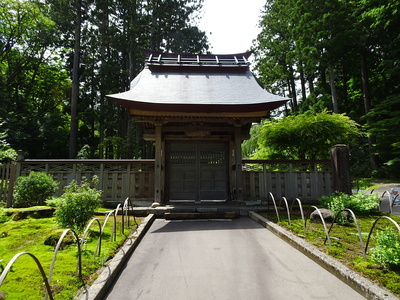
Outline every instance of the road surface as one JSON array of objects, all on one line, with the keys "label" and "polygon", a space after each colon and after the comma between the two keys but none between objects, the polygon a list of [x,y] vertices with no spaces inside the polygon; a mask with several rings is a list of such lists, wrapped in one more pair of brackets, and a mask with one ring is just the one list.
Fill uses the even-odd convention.
[{"label": "road surface", "polygon": [[320,266],[260,225],[247,217],[243,217],[228,221],[174,221],[156,220],[135,251],[106,299],[110,300],[139,299],[179,300],[204,299],[274,299],[327,299],[354,300],[366,299]]}]

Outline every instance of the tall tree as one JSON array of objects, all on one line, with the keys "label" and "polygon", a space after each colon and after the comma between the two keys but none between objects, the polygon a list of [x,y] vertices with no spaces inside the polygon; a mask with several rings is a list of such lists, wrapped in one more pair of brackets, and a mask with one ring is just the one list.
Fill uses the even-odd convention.
[{"label": "tall tree", "polygon": [[74,41],[75,39],[74,46],[73,62],[72,71],[72,80],[71,103],[71,116],[69,154],[69,158],[76,158],[77,152],[78,125],[78,113],[79,87],[79,71],[80,63],[81,41],[82,0],[75,0],[76,14],[75,18]]},{"label": "tall tree", "polygon": [[283,96],[288,96],[292,98],[291,106],[294,111],[296,104],[296,94],[294,69],[292,65],[293,61],[290,58],[290,54],[294,51],[295,47],[292,36],[291,28],[293,24],[290,20],[291,16],[287,8],[291,6],[291,0],[279,0],[275,1],[267,1],[264,10],[264,16],[260,23],[260,26],[262,30],[257,39],[257,42],[254,49],[256,61],[256,71],[259,78],[266,88],[272,92],[280,94]]},{"label": "tall tree", "polygon": [[[142,157],[150,147],[141,141],[141,130],[129,117],[126,111],[113,102],[107,99],[105,95],[127,90],[131,81],[143,67],[144,56],[141,49],[152,48],[157,51],[202,52],[208,49],[207,37],[194,24],[195,13],[201,6],[203,0],[156,0],[152,1],[120,0],[116,1],[106,0],[91,1],[83,0],[70,1],[66,0],[4,0],[0,9],[0,103],[0,115],[9,131],[9,143],[14,148],[29,151],[29,157],[74,157],[82,149],[80,157]],[[120,140],[125,141],[120,148]],[[68,134],[70,147],[68,152]]]},{"label": "tall tree", "polygon": [[[364,129],[369,131],[367,143],[361,142],[355,150],[364,148],[365,152],[370,152],[370,169],[389,170],[388,164],[381,164],[386,161],[393,162],[397,148],[382,136],[382,116],[388,125],[393,123],[392,114],[383,114],[383,102],[391,110],[400,99],[398,82],[399,78],[399,50],[400,35],[396,29],[400,24],[400,17],[398,13],[400,6],[400,0],[353,0],[349,1],[331,0],[322,2],[315,0],[268,0],[261,23],[262,32],[258,38],[255,50],[258,57],[257,71],[264,84],[272,86],[279,86],[281,90],[293,90],[293,83],[286,74],[294,73],[295,87],[301,87],[302,98],[297,110],[292,105],[292,113],[308,111],[318,112],[327,108],[336,112],[344,112],[360,123],[365,125]],[[384,145],[393,152],[392,160],[383,152]],[[358,164],[369,163],[361,160],[367,155],[354,155],[359,158]],[[308,81],[308,94],[305,100],[305,85]],[[379,127],[379,131],[374,130],[375,125]],[[381,161],[379,165],[377,153]],[[289,44],[291,47],[282,47]],[[387,125],[386,130],[391,131]],[[397,164],[392,164],[392,169]]]},{"label": "tall tree", "polygon": [[[54,22],[45,15],[47,8],[43,3],[32,1],[23,1],[5,0],[0,8],[0,100],[2,104],[0,108],[0,117],[5,121],[5,125],[8,129],[8,141],[13,148],[24,150],[33,157],[45,157],[50,154],[56,157],[64,156],[66,147],[65,139],[68,133],[65,123],[67,119],[63,109],[66,100],[65,93],[69,86],[69,81],[65,71],[55,58],[59,53],[53,42],[56,37]],[[49,129],[50,118],[55,127]]]}]

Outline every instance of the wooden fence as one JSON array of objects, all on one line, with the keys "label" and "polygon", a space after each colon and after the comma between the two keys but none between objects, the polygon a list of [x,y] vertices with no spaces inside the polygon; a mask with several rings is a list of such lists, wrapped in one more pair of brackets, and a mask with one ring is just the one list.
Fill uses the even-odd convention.
[{"label": "wooden fence", "polygon": [[12,202],[13,196],[14,185],[16,177],[16,165],[15,161],[10,163],[0,163],[0,203],[5,203],[7,207],[11,206]]},{"label": "wooden fence", "polygon": [[290,200],[297,197],[303,201],[314,200],[324,195],[329,195],[333,192],[332,179],[332,164],[330,160],[302,161],[268,160],[243,160],[244,196],[245,200],[267,200],[270,192],[278,199],[285,197]]},{"label": "wooden fence", "polygon": [[[128,197],[133,201],[154,201],[154,160],[48,160],[28,159],[6,164],[0,164],[0,202],[5,202],[7,206],[12,206],[12,197],[15,180],[18,176],[27,176],[31,171],[40,172],[45,172],[52,175],[61,184],[56,196],[61,194],[63,188],[73,180],[79,181],[84,177],[90,179],[96,174],[99,179],[98,189],[103,190],[103,201],[120,201]],[[329,195],[333,192],[332,181],[331,161],[288,161],[266,160],[243,160],[243,189],[245,201],[260,200],[267,200],[270,191],[278,199],[283,196],[289,199],[297,197],[303,200],[313,200],[325,195]]]},{"label": "wooden fence", "polygon": [[[16,177],[28,175],[31,171],[38,172],[45,172],[52,175],[54,179],[60,183],[56,196],[61,195],[64,187],[74,180],[80,182],[84,177],[91,180],[95,174],[99,179],[99,184],[95,187],[103,191],[103,201],[114,201],[126,199],[128,196],[131,200],[146,201],[153,201],[154,195],[154,160],[89,160],[60,160],[54,159],[50,160],[29,159],[16,162]],[[2,196],[9,196],[11,193],[4,193],[0,191],[0,201],[6,202],[9,207],[11,203],[9,199]]]}]

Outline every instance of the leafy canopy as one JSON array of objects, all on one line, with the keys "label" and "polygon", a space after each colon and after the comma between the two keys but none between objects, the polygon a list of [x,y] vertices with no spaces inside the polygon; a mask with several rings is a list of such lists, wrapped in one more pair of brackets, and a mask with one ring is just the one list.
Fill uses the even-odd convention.
[{"label": "leafy canopy", "polygon": [[[265,159],[298,159],[302,160],[313,159],[326,159],[330,158],[330,150],[335,144],[342,143],[349,144],[353,138],[361,135],[358,124],[343,114],[332,114],[326,111],[315,114],[308,113],[285,117],[275,120],[265,121],[262,125],[258,134],[258,147],[251,156],[254,158]],[[247,153],[252,152],[247,148]]]},{"label": "leafy canopy", "polygon": [[[13,159],[17,158],[17,151],[13,150],[7,141],[6,140],[7,136],[7,132],[1,131],[0,132],[0,162],[13,160]],[[0,122],[0,128],[3,124],[3,122]]]}]

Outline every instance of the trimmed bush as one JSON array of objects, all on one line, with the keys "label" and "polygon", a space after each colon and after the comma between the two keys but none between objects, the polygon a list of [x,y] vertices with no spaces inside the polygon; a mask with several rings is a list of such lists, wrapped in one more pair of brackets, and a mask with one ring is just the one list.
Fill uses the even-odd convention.
[{"label": "trimmed bush", "polygon": [[[60,198],[50,200],[51,203],[56,205],[57,208],[55,214],[56,221],[61,228],[70,228],[80,232],[83,230],[86,224],[94,215],[96,208],[100,207],[102,203],[101,199],[102,191],[92,188],[85,177],[79,185],[76,181],[71,182],[71,184],[64,189],[64,193]],[[94,176],[92,182],[97,184],[97,176]]]},{"label": "trimmed bush", "polygon": [[40,205],[45,205],[45,201],[54,195],[54,194],[58,188],[59,182],[55,181],[52,176],[47,174],[43,172],[32,172],[27,176],[21,176],[17,178],[15,187],[14,192],[14,207],[28,207]]}]

